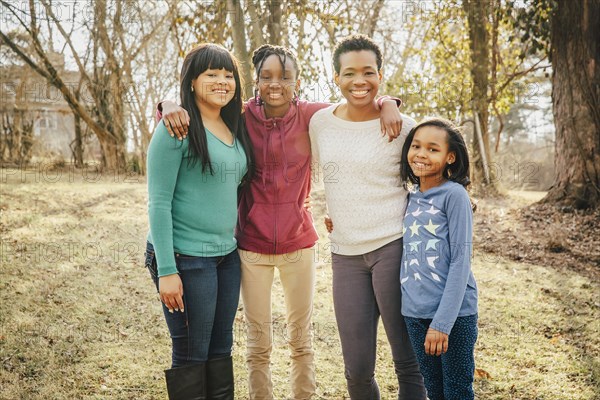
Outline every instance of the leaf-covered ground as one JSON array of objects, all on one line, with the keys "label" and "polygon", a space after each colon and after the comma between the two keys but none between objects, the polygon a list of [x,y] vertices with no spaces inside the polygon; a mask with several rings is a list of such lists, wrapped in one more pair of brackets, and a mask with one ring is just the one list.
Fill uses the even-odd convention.
[{"label": "leaf-covered ground", "polygon": [[[0,399],[166,399],[162,370],[169,366],[169,342],[158,299],[142,260],[147,224],[145,183],[143,178],[40,169],[26,171],[0,170],[0,364]],[[600,367],[600,287],[598,259],[598,215],[530,206],[542,194],[519,192],[503,200],[480,200],[476,220],[476,253],[473,267],[480,290],[480,335],[476,350],[477,373],[476,394],[481,400],[578,400],[599,399]],[[320,399],[342,399],[346,395],[341,354],[332,307],[330,259],[322,219],[322,192],[314,194],[313,211],[321,239],[316,249],[318,262],[313,334],[317,361],[318,394]],[[283,296],[278,282],[273,293],[275,345],[273,356],[273,377],[277,399],[287,398],[289,358],[285,343]],[[389,350],[381,327],[376,373],[383,399],[393,399],[396,387]],[[246,337],[240,304],[235,330],[236,399],[247,399],[246,374],[244,359]]]}]

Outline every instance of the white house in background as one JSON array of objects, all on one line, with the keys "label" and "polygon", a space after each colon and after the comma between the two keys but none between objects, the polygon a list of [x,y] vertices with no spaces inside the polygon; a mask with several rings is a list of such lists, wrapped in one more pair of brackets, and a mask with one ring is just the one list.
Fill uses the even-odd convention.
[{"label": "white house in background", "polygon": [[[52,86],[42,77],[27,65],[16,66],[0,66],[0,115],[3,121],[7,115],[12,122],[17,111],[22,111],[21,116],[26,122],[33,122],[33,154],[39,156],[46,156],[59,155],[68,161],[73,157],[70,147],[75,138],[74,115],[59,90]],[[48,56],[63,80],[70,87],[76,88],[79,83],[79,73],[75,71],[68,71],[64,69],[64,58],[62,54],[52,53]],[[95,137],[91,135],[84,140],[84,159],[95,158],[99,156],[99,146]],[[85,125],[82,121],[82,127],[85,131]],[[85,93],[82,99],[85,103]]]}]

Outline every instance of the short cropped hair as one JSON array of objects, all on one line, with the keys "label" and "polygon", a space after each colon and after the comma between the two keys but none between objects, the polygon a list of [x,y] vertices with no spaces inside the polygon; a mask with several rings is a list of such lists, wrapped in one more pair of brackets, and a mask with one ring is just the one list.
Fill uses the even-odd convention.
[{"label": "short cropped hair", "polygon": [[333,54],[333,62],[335,71],[338,75],[341,69],[340,60],[341,55],[349,52],[362,50],[373,51],[376,56],[377,64],[377,71],[381,70],[383,59],[382,53],[380,47],[369,37],[362,34],[355,34],[346,37],[339,42],[335,48]]}]

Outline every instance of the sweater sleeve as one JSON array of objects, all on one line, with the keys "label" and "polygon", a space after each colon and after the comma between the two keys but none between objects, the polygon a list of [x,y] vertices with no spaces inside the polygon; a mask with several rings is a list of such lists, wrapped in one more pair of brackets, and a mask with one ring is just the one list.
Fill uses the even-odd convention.
[{"label": "sweater sleeve", "polygon": [[311,166],[314,171],[319,171],[319,165],[320,161],[318,148],[317,143],[317,138],[319,127],[319,122],[320,118],[311,118],[309,125],[309,135],[311,146]]},{"label": "sweater sleeve", "polygon": [[182,142],[170,136],[164,124],[159,123],[153,135],[148,148],[147,159],[148,192],[149,198],[148,208],[150,229],[153,245],[155,250],[159,277],[178,273],[176,266],[174,254],[173,233],[172,202],[180,166],[183,159],[183,152],[186,147]]},{"label": "sweater sleeve", "polygon": [[395,101],[398,108],[399,107],[402,105],[402,100],[398,98],[387,95],[382,95],[384,96],[378,97],[376,101],[379,108],[380,110],[382,106],[384,102],[384,101],[391,100]]},{"label": "sweater sleeve", "polygon": [[332,103],[316,102],[307,102],[303,112],[304,112],[304,116],[309,120],[311,119],[316,112],[320,110],[328,107],[332,105]]},{"label": "sweater sleeve", "polygon": [[445,206],[448,225],[448,231],[450,247],[450,263],[445,288],[439,306],[429,327],[449,335],[459,313],[463,301],[471,271],[472,239],[472,213],[471,204],[466,190],[460,186],[449,192],[445,200]]}]

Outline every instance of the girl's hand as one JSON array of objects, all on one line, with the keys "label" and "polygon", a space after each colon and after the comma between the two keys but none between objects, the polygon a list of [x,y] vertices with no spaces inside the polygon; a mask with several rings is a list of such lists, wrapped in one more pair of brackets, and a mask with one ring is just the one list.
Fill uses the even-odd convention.
[{"label": "girl's hand", "polygon": [[329,233],[331,233],[333,230],[333,223],[330,217],[328,216],[327,215],[324,219],[325,225],[328,232]]},{"label": "girl's hand", "polygon": [[311,199],[310,195],[305,199],[303,207],[309,212],[311,212],[312,206],[311,201]]},{"label": "girl's hand", "polygon": [[165,276],[159,278],[159,294],[161,300],[169,310],[172,314],[174,310],[184,312],[183,293],[183,287],[179,273]]},{"label": "girl's hand", "polygon": [[180,140],[184,139],[187,136],[190,119],[189,115],[186,110],[175,103],[170,101],[162,101],[162,120],[171,136],[176,136]]},{"label": "girl's hand", "polygon": [[383,135],[388,134],[388,142],[390,142],[397,138],[400,134],[402,127],[403,123],[401,115],[395,100],[385,100],[382,105],[381,110],[380,122],[381,126],[381,130]]},{"label": "girl's hand", "polygon": [[425,349],[425,353],[429,355],[435,355],[439,356],[447,352],[448,348],[448,335],[442,332],[436,330],[430,327],[427,332],[424,345]]}]

